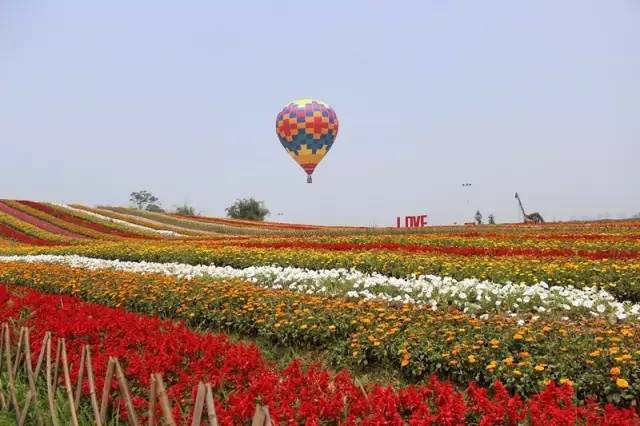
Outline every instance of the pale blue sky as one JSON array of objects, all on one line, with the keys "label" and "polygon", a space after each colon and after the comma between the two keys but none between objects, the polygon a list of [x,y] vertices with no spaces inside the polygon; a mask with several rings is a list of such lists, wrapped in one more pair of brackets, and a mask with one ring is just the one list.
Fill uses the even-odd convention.
[{"label": "pale blue sky", "polygon": [[[396,215],[428,213],[432,224],[469,220],[478,207],[486,216],[492,211],[500,222],[518,219],[513,193],[519,190],[527,208],[540,211],[547,219],[638,213],[640,205],[640,0],[561,1],[373,1],[273,2],[0,0],[0,197],[70,202],[126,204],[131,190],[150,189],[169,207],[187,201],[205,213],[219,216],[236,197],[253,196],[265,200],[277,219],[297,222],[393,225]],[[336,144],[314,173],[314,184],[307,185],[304,173],[281,147],[274,130],[274,117],[286,101],[315,96],[335,107],[341,126]],[[460,183],[472,182],[469,205]]]}]

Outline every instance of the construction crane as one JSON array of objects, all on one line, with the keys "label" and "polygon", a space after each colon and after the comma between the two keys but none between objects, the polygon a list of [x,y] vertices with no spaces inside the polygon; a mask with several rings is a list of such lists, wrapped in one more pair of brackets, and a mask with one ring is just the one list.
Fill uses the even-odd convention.
[{"label": "construction crane", "polygon": [[527,223],[540,224],[544,223],[544,220],[540,213],[536,212],[529,214],[526,213],[520,198],[517,192],[515,194],[515,198],[518,200],[519,206],[522,212],[524,220],[524,223]]}]

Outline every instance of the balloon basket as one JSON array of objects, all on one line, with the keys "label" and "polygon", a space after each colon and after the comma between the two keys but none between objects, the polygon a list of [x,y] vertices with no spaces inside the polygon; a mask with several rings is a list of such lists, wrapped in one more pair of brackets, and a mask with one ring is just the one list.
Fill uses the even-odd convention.
[{"label": "balloon basket", "polygon": [[307,177],[307,182],[308,184],[312,183],[312,177],[313,176],[309,175]]}]

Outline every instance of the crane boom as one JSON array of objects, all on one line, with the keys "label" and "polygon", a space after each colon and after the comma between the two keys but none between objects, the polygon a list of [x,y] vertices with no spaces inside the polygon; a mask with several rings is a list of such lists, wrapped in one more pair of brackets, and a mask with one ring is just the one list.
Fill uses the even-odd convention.
[{"label": "crane boom", "polygon": [[526,219],[527,215],[524,209],[523,205],[519,196],[517,192],[515,194],[515,198],[518,200],[519,206],[522,212],[524,218]]}]

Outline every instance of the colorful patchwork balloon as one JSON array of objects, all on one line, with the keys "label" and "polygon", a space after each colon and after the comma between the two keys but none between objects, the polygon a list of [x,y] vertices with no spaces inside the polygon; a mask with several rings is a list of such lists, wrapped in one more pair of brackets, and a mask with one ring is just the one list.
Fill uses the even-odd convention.
[{"label": "colorful patchwork balloon", "polygon": [[308,176],[306,181],[311,184],[313,171],[333,145],[338,131],[338,119],[333,109],[323,102],[313,99],[300,99],[288,103],[277,116],[276,125],[276,131],[282,145],[296,162],[304,169]]}]

